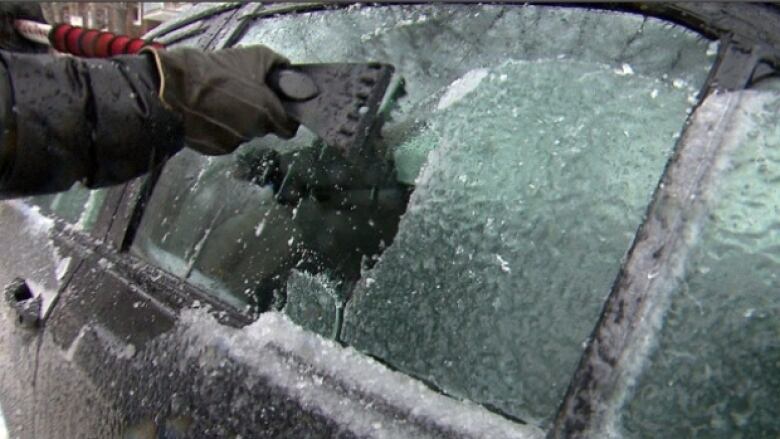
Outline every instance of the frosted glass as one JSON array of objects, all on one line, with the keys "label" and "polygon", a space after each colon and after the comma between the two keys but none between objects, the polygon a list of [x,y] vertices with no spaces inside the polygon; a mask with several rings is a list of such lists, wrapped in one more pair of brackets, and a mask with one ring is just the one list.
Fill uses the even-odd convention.
[{"label": "frosted glass", "polygon": [[[296,63],[381,61],[392,64],[405,80],[407,96],[398,102],[380,136],[373,140],[395,160],[398,181],[417,186],[395,239],[381,239],[387,247],[374,268],[366,269],[345,310],[342,340],[396,368],[436,384],[441,390],[541,424],[553,414],[637,228],[679,133],[714,60],[718,46],[685,29],[636,15],[573,8],[473,5],[353,7],[258,19],[251,24],[239,45],[265,44]],[[303,246],[325,241],[337,261],[339,245],[344,248],[344,259],[378,218],[363,221],[341,218],[315,202],[277,209],[267,191],[235,176],[238,158],[207,159],[185,151],[170,162],[151,198],[133,251],[238,306],[257,300],[278,303],[265,292],[269,275],[290,276],[284,312],[301,325],[326,335],[339,331],[338,296],[346,300],[351,283],[337,284],[326,269],[316,273],[296,262]],[[291,142],[269,137],[255,140],[236,154],[271,148],[283,153],[320,146],[312,134],[304,129]],[[276,226],[262,221],[272,208]],[[352,236],[336,233],[353,227]]]},{"label": "frosted glass", "polygon": [[472,90],[452,105],[443,96],[424,131],[410,143],[428,142],[431,151],[394,242],[373,270],[367,273],[347,309],[345,340],[415,375],[428,379],[449,392],[492,405],[521,418],[539,422],[552,415],[562,397],[597,317],[656,185],[689,105],[683,92],[645,77],[616,74],[611,67],[590,63],[554,60],[529,62],[510,60],[476,74],[467,75],[457,88]]},{"label": "frosted glass", "polygon": [[[654,20],[631,15],[546,7],[445,7],[364,8],[275,18],[251,29],[241,44],[263,43],[299,62],[378,60],[394,64],[408,91],[383,133],[393,152],[399,180],[419,185],[398,236],[374,270],[368,271],[347,309],[344,340],[400,369],[433,382],[447,392],[493,406],[524,419],[542,422],[556,407],[618,269],[620,258],[628,247],[688,111],[711,66],[716,47],[692,33]],[[317,330],[316,321],[294,319]],[[426,161],[430,167],[417,179]]]},{"label": "frosted glass", "polygon": [[304,323],[307,329],[329,338],[334,336],[342,317],[344,300],[341,296],[339,286],[334,284],[324,274],[314,275],[296,270],[291,273],[287,283],[287,299],[283,311],[294,321]]},{"label": "frosted glass", "polygon": [[711,206],[698,243],[692,250],[685,280],[674,295],[657,342],[657,347],[637,385],[634,397],[623,414],[624,437],[776,437],[780,432],[780,281],[780,123],[780,94],[774,91],[761,94],[750,92],[742,98],[722,161],[722,171],[708,196]]}]

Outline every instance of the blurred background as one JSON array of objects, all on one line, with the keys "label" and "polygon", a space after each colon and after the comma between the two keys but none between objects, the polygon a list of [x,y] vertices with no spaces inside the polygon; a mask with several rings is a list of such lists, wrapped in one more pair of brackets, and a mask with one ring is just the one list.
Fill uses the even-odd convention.
[{"label": "blurred background", "polygon": [[132,37],[139,37],[179,13],[191,7],[192,3],[188,2],[42,2],[41,6],[45,17],[50,24],[63,23],[128,35]]}]

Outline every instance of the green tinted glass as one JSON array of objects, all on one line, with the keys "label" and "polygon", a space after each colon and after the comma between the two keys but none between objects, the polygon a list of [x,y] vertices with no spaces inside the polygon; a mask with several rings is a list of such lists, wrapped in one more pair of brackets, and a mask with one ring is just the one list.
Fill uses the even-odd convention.
[{"label": "green tinted glass", "polygon": [[[291,142],[268,137],[250,142],[230,157],[208,158],[185,151],[170,161],[148,205],[133,251],[237,306],[263,302],[268,307],[282,307],[297,323],[328,336],[341,333],[342,340],[408,373],[426,379],[451,394],[468,398],[533,422],[543,423],[554,413],[604,301],[689,112],[713,62],[717,46],[687,30],[631,14],[533,6],[436,5],[422,6],[354,7],[257,19],[239,45],[265,44],[296,63],[380,61],[390,63],[405,80],[407,96],[393,109],[378,141],[393,156],[398,181],[416,188],[394,235],[398,211],[377,215],[336,209],[311,198],[291,207],[277,203],[269,186],[258,186],[250,171],[264,151],[317,156],[321,143],[304,128]],[[306,166],[324,166],[324,161],[315,159]],[[310,250],[321,259],[306,260]],[[358,251],[361,243],[377,244]]]},{"label": "green tinted glass", "polygon": [[78,184],[68,191],[56,194],[38,196],[29,198],[31,203],[40,207],[42,213],[58,217],[84,230],[90,230],[94,225],[106,195],[106,189],[90,190]]},{"label": "green tinted glass", "polygon": [[[367,271],[347,306],[343,340],[403,370],[432,382],[448,392],[487,404],[527,420],[542,421],[554,413],[619,267],[685,119],[712,64],[715,47],[695,34],[658,21],[630,15],[543,7],[451,6],[372,8],[306,14],[265,20],[250,31],[241,44],[264,43],[297,62],[377,60],[393,63],[406,80],[408,93],[382,134],[393,147],[399,179],[417,186],[396,238],[374,269]],[[304,325],[330,335],[320,325],[339,316],[335,309],[322,310],[322,302],[340,307],[340,300],[327,300],[327,285],[295,282],[287,293],[292,297],[310,297],[309,315],[298,304],[291,316]]]},{"label": "green tinted glass", "polygon": [[720,169],[712,188],[706,195],[709,206],[707,218],[691,250],[686,277],[673,296],[656,341],[657,345],[647,364],[633,365],[644,369],[623,419],[624,437],[775,437],[780,431],[777,409],[780,405],[780,251],[780,195],[776,187],[780,181],[780,95],[776,92],[748,92],[742,97],[720,158]]}]

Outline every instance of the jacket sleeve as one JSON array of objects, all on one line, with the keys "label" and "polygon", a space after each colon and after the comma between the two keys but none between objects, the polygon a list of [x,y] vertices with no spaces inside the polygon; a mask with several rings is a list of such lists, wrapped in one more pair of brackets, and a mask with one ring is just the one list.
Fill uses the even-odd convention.
[{"label": "jacket sleeve", "polygon": [[0,51],[0,183],[0,199],[57,192],[69,189],[77,180],[91,189],[125,182],[144,173],[179,150],[183,144],[182,122],[179,116],[164,107],[158,96],[158,79],[154,63],[146,55],[124,56],[107,59],[88,59],[42,54],[31,55]]}]

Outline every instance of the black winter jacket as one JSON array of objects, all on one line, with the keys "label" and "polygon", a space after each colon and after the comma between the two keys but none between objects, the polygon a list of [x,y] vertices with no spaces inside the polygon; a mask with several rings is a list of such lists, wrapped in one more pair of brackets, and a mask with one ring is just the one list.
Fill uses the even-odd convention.
[{"label": "black winter jacket", "polygon": [[109,59],[88,59],[46,54],[24,54],[0,50],[0,199],[57,192],[69,189],[77,181],[94,188],[121,183],[143,174],[179,150],[184,143],[180,116],[165,108],[157,96],[158,80],[152,60],[145,55],[120,56]]}]

